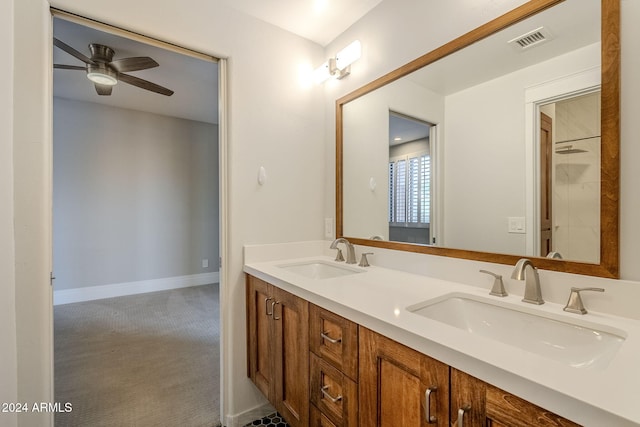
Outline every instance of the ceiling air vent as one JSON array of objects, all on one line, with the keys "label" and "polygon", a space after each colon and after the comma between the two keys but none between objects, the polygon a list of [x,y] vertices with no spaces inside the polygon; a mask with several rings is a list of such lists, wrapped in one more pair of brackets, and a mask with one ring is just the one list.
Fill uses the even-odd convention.
[{"label": "ceiling air vent", "polygon": [[512,39],[507,43],[513,46],[519,50],[524,50],[541,44],[551,39],[550,33],[543,27],[540,27],[536,29]]}]

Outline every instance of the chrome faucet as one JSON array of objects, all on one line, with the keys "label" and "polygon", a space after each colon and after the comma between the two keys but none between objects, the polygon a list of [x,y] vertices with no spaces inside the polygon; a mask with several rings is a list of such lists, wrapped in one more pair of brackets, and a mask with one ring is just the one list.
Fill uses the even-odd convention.
[{"label": "chrome faucet", "polygon": [[344,243],[347,250],[347,254],[346,261],[347,264],[355,264],[356,262],[355,248],[346,238],[341,237],[334,240],[331,245],[329,249],[338,249],[337,245],[340,243]]},{"label": "chrome faucet", "polygon": [[548,253],[546,257],[548,258],[555,259],[563,259],[562,255],[558,252],[556,251],[552,251]]},{"label": "chrome faucet", "polygon": [[542,297],[538,272],[529,259],[522,258],[518,261],[512,274],[511,279],[525,280],[525,289],[523,302],[540,305],[545,303]]}]

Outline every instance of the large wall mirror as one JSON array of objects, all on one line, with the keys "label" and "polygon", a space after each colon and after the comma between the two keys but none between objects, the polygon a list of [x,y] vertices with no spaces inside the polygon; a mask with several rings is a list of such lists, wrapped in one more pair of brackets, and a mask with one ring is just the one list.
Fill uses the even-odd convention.
[{"label": "large wall mirror", "polygon": [[521,257],[537,258],[533,264],[544,269],[607,277],[618,277],[619,118],[619,0],[533,0],[337,100],[336,105],[336,187],[337,233],[357,244],[500,263],[513,264]]}]

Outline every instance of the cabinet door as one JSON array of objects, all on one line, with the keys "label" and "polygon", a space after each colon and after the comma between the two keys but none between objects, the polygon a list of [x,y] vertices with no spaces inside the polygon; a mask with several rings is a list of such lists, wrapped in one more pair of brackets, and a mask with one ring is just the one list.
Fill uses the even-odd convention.
[{"label": "cabinet door", "polygon": [[486,403],[487,425],[491,427],[511,426],[514,427],[578,427],[579,425],[555,414],[545,410],[531,403],[498,388],[487,384],[486,387]]},{"label": "cabinet door", "polygon": [[309,420],[309,375],[308,302],[278,288],[274,287],[275,304],[273,310],[274,339],[275,349],[274,353],[275,385],[275,407],[283,416],[291,427],[307,427]]},{"label": "cabinet door", "polygon": [[[398,426],[408,427],[417,426],[449,426],[449,367],[442,363],[360,326],[359,331],[359,385],[360,425],[367,426],[393,427]],[[427,415],[432,418],[428,422]]]},{"label": "cabinet door", "polygon": [[484,426],[493,427],[580,427],[574,423],[511,394],[458,370],[451,368],[451,425],[459,426],[459,418],[463,416],[462,425],[466,427]]},{"label": "cabinet door", "polygon": [[353,380],[357,380],[358,352],[357,353],[358,339],[358,328],[357,324],[333,313],[311,304],[310,307],[310,349],[318,356],[329,362],[335,367]]},{"label": "cabinet door", "polygon": [[[451,368],[451,425],[469,427],[492,425],[487,423],[485,394],[486,392],[486,383],[461,371]],[[501,427],[497,425],[494,427]]]},{"label": "cabinet door", "polygon": [[274,343],[272,337],[273,332],[272,311],[274,301],[273,296],[273,287],[267,283],[252,276],[248,275],[246,280],[247,312],[247,349],[248,376],[265,396],[272,402],[275,396],[275,387],[273,367],[273,361]]}]

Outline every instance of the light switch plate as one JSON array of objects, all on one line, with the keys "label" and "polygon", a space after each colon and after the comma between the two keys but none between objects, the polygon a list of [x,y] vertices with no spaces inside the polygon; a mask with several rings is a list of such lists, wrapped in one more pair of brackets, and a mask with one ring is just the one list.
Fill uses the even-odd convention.
[{"label": "light switch plate", "polygon": [[325,218],[324,228],[324,232],[325,238],[333,238],[334,233],[333,218]]},{"label": "light switch plate", "polygon": [[526,232],[525,223],[525,218],[523,217],[508,217],[508,233],[523,234],[527,233]]}]

